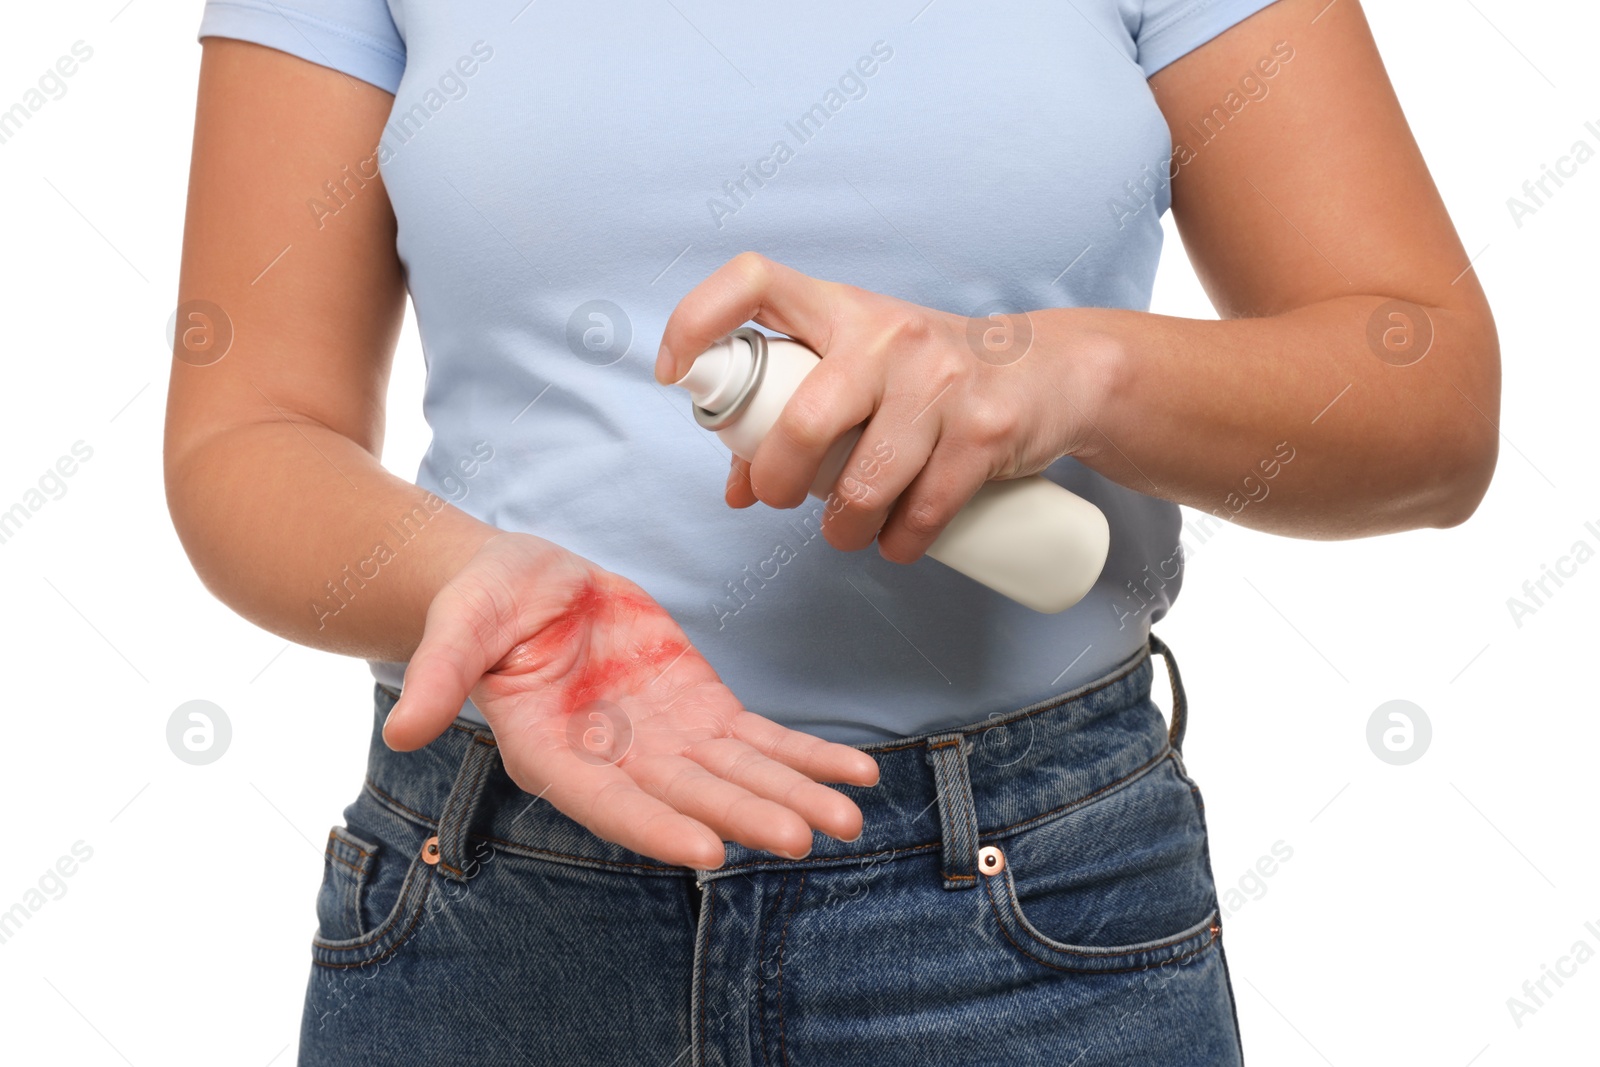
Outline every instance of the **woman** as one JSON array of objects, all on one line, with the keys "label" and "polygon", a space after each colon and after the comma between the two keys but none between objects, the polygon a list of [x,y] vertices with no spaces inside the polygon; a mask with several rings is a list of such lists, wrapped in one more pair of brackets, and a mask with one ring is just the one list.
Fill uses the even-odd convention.
[{"label": "woman", "polygon": [[[1074,4],[738,6],[209,1],[200,31],[204,47],[166,445],[169,506],[196,569],[220,599],[276,634],[371,662],[377,707],[367,782],[329,837],[301,1046],[301,1063],[1239,1063],[1241,1055],[1198,794],[1181,763],[1185,705],[1173,654],[1150,633],[1181,584],[1180,503],[1266,531],[1337,539],[1463,522],[1481,500],[1495,463],[1499,353],[1489,309],[1396,102],[1356,0],[1080,0]],[[983,481],[1043,472],[1107,513],[1113,551],[1090,597],[1062,615],[1038,615],[920,556]],[[713,340],[749,321],[823,354],[752,463],[733,462],[722,501],[714,496],[725,454],[670,386]],[[434,437],[414,485],[380,467],[386,375],[409,291],[429,365],[425,409]],[[1146,312],[1168,206],[1222,321],[1181,320]],[[866,429],[827,502],[805,496],[829,444],[863,421]],[[1171,679],[1171,724],[1150,698],[1156,651]]]}]

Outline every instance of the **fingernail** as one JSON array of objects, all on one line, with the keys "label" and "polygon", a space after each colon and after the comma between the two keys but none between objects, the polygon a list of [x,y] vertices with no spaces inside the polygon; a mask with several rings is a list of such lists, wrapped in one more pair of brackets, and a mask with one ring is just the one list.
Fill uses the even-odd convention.
[{"label": "fingernail", "polygon": [[655,375],[658,381],[664,384],[672,384],[676,379],[670,376],[672,369],[672,355],[664,341],[659,348],[655,368]]}]

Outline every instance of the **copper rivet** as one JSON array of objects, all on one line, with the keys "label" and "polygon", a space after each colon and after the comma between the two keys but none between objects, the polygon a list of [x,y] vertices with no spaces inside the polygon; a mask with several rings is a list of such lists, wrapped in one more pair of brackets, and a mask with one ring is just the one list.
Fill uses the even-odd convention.
[{"label": "copper rivet", "polygon": [[997,874],[1005,870],[1005,857],[1003,851],[997,846],[983,846],[978,853],[978,864],[981,871],[986,874]]},{"label": "copper rivet", "polygon": [[437,864],[440,859],[440,851],[438,841],[438,836],[428,838],[424,844],[422,852],[422,857],[425,862],[431,865]]}]

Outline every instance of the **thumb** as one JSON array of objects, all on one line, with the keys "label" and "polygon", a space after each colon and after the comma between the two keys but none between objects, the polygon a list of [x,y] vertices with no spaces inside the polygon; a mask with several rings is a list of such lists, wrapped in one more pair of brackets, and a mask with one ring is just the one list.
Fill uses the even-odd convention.
[{"label": "thumb", "polygon": [[385,722],[382,736],[391,749],[410,752],[436,739],[458,715],[471,690],[502,655],[485,642],[472,621],[482,618],[453,587],[448,587],[436,597],[427,614],[423,636],[406,668],[400,697]]}]

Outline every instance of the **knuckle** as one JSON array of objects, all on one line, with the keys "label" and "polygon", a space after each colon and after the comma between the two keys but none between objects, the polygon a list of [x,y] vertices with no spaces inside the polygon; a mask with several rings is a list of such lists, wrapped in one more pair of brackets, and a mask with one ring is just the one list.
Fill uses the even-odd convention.
[{"label": "knuckle", "polygon": [[770,276],[772,262],[758,252],[746,251],[738,254],[729,261],[729,267],[745,284],[752,288],[762,288]]},{"label": "knuckle", "polygon": [[964,436],[978,446],[991,446],[1005,443],[1011,438],[1016,426],[1016,414],[1011,408],[986,399],[978,399],[967,405],[964,414]]},{"label": "knuckle", "polygon": [[660,785],[659,794],[663,800],[684,799],[694,794],[697,781],[703,774],[702,769],[692,763],[691,765],[674,768]]},{"label": "knuckle", "polygon": [[907,510],[901,524],[907,534],[918,540],[931,539],[937,535],[949,521],[950,516],[946,508],[937,506],[929,501],[924,500],[912,504]]},{"label": "knuckle", "polygon": [[910,304],[898,304],[885,314],[884,327],[884,341],[892,351],[900,352],[924,346],[932,337],[932,324],[922,309]]},{"label": "knuckle", "polygon": [[803,760],[811,750],[811,743],[815,737],[796,730],[785,730],[773,737],[764,753],[771,759],[785,766],[792,767]]},{"label": "knuckle", "polygon": [[851,516],[863,516],[871,514],[878,510],[882,502],[880,493],[870,482],[853,475],[845,475],[837,480],[834,491],[841,499],[840,510]]},{"label": "knuckle", "polygon": [[731,781],[745,781],[754,777],[769,760],[756,749],[746,749],[736,753],[730,761],[727,772],[724,776]]},{"label": "knuckle", "polygon": [[783,412],[782,419],[787,436],[797,445],[806,450],[818,449],[830,445],[833,436],[828,406],[806,392],[798,392],[790,399]]}]

